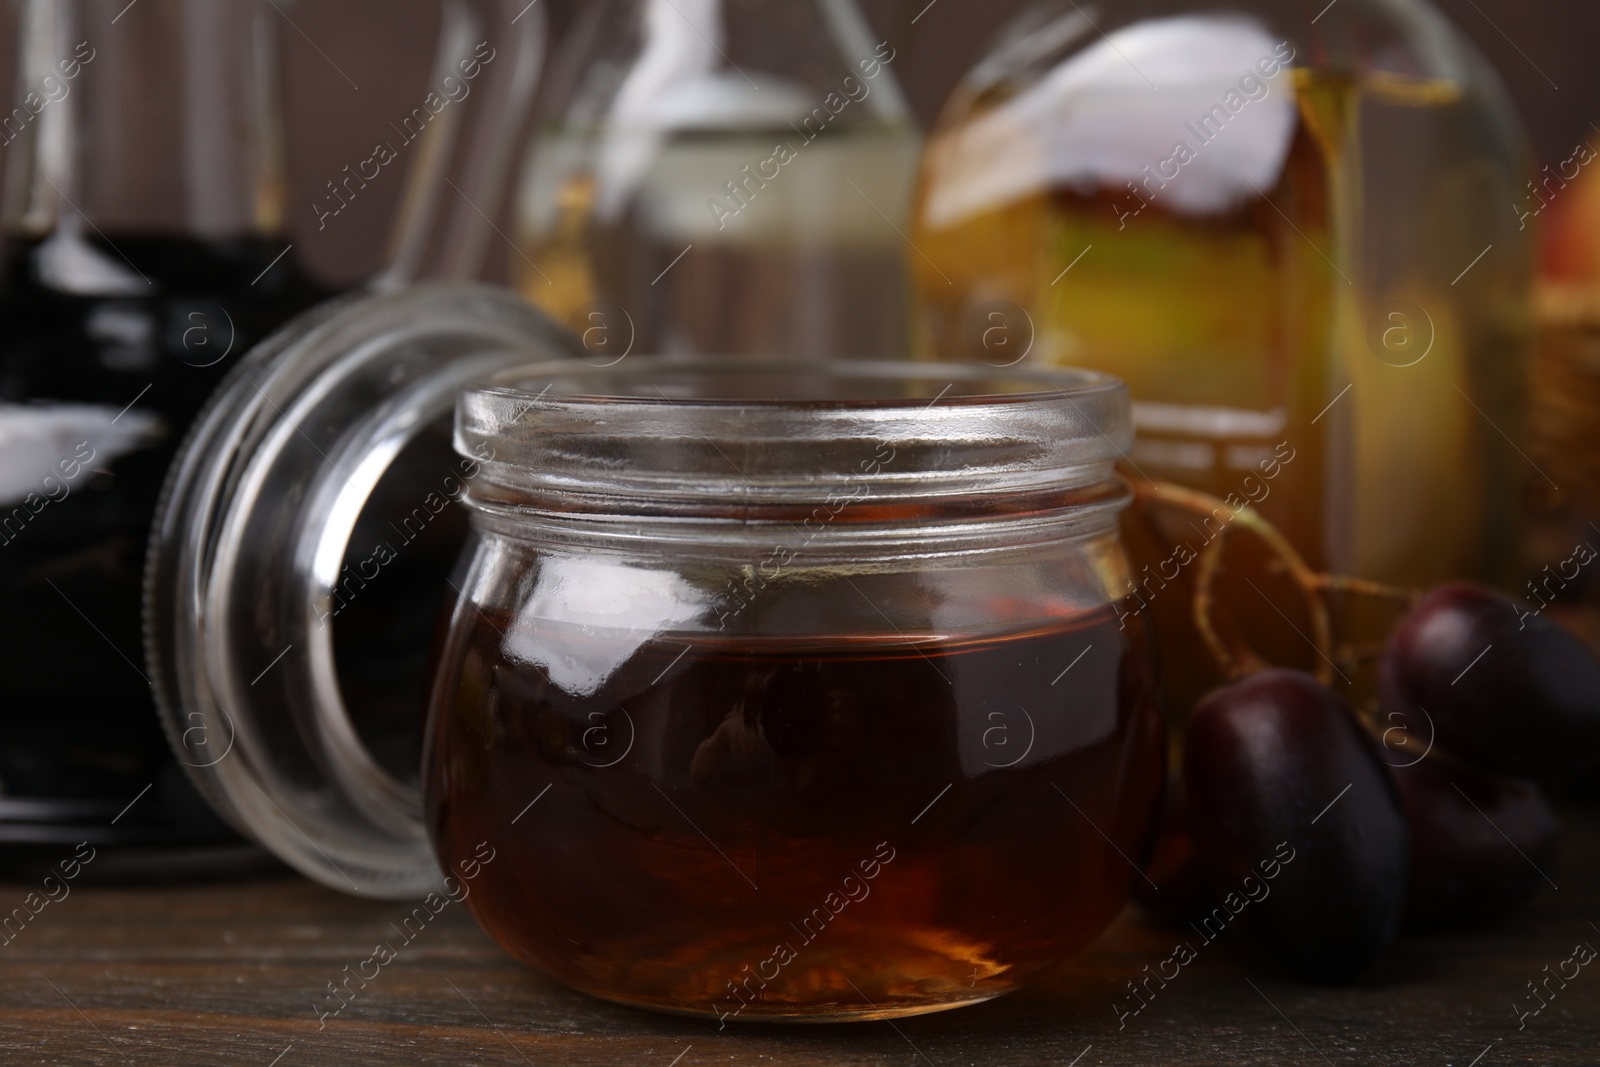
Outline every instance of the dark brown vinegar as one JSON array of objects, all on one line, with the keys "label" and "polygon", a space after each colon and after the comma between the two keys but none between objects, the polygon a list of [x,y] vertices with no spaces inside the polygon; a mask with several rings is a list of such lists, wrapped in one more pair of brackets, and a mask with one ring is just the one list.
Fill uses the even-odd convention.
[{"label": "dark brown vinegar", "polygon": [[[256,236],[205,240],[179,234],[118,233],[73,245],[60,235],[45,241],[9,235],[0,259],[0,562],[0,672],[8,683],[0,705],[0,798],[18,803],[0,805],[0,865],[48,861],[76,842],[172,847],[236,839],[187,784],[157,720],[143,655],[142,602],[145,552],[163,481],[184,436],[213,389],[255,343],[302,310],[332,294],[305,275],[282,239]],[[51,275],[48,251],[63,243],[121,279],[107,292]],[[118,859],[125,875],[167,871],[165,851]]]},{"label": "dark brown vinegar", "polygon": [[1162,786],[1164,735],[1145,633],[1134,614],[1124,630],[1110,608],[980,640],[855,636],[655,639],[633,648],[623,636],[545,626],[530,633],[470,608],[460,608],[433,699],[424,769],[432,832],[442,865],[451,870],[485,840],[497,851],[472,884],[468,904],[484,927],[517,956],[596,996],[672,1011],[745,1019],[764,1016],[834,1018],[906,1014],[979,1001],[1007,991],[1090,941],[1127,900]]}]

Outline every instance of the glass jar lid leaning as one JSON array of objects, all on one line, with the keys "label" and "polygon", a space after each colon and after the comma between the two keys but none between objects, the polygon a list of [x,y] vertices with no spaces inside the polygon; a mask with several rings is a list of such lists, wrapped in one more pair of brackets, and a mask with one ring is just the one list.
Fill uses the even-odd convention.
[{"label": "glass jar lid leaning", "polygon": [[250,352],[202,410],[171,467],[152,529],[145,579],[146,654],[165,730],[190,778],[227,821],[298,869],[344,890],[388,897],[419,896],[439,880],[421,826],[416,780],[423,662],[442,583],[463,534],[464,519],[454,502],[464,471],[450,449],[450,419],[456,391],[463,381],[521,361],[582,354],[583,349],[524,302],[498,289],[477,284],[435,283],[379,296],[349,296],[308,311]]},{"label": "glass jar lid leaning", "polygon": [[[407,450],[380,428],[422,422],[404,387],[345,419],[360,432],[328,432],[336,387],[314,387],[245,435],[270,446],[176,485],[168,510],[208,536],[166,572],[159,541],[152,559],[152,645],[162,658],[169,732],[222,808],[311,878],[368,896],[423,896],[448,872],[470,882],[466,905],[509,952],[596,996],[660,1010],[722,1018],[872,1019],[970,1004],[1010,990],[1087,943],[1122,906],[1138,873],[1124,857],[1144,850],[1161,787],[1165,742],[1147,633],[1115,597],[1127,574],[1115,519],[1128,499],[1111,466],[1130,436],[1127,395],[1117,380],[1081,371],[1020,372],[909,363],[788,364],[719,359],[511,365],[568,343],[509,295],[433,289],[433,313],[479,298],[476,342],[449,337],[458,354],[428,402],[458,391],[450,487],[392,465]],[[360,511],[382,505],[386,481],[402,500],[456,492],[470,520],[453,570],[404,595],[444,605],[431,650],[423,749],[405,774],[350,721],[358,680],[331,665],[347,646],[343,616],[323,638],[318,619],[382,594],[411,544],[348,581],[339,561],[366,557]],[[428,348],[429,342],[358,344],[359,319],[411,312],[351,307],[325,349]],[[275,492],[274,472],[309,468],[304,484]],[[195,756],[228,728],[233,748]]]}]

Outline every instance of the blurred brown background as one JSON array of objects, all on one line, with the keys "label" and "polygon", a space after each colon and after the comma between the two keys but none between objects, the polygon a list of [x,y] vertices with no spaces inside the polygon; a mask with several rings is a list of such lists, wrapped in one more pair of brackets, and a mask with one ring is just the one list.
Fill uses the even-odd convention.
[{"label": "blurred brown background", "polygon": [[[368,275],[382,255],[388,224],[401,188],[400,180],[378,183],[348,208],[339,225],[318,234],[311,206],[342,167],[365,157],[394,120],[425,94],[442,0],[322,0],[283,5],[290,164],[289,218],[292,238],[307,266],[328,280],[349,283]],[[1600,123],[1600,65],[1594,60],[1592,43],[1600,39],[1600,4],[1592,0],[1436,0],[1498,69],[1521,110],[1541,163],[1565,159],[1578,139],[1600,136],[1588,123]],[[944,95],[993,33],[1025,0],[935,0],[911,30],[901,73],[923,120],[931,122]],[[882,26],[905,25],[927,0],[862,0],[869,17]],[[557,37],[584,0],[539,0],[551,19]]]}]

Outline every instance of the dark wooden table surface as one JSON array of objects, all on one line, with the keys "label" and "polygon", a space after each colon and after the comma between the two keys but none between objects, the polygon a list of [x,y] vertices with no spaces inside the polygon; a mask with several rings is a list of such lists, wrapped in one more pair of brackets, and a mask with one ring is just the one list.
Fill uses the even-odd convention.
[{"label": "dark wooden table surface", "polygon": [[[825,1026],[730,1026],[632,1011],[574,993],[504,955],[460,908],[448,908],[337,1017],[319,1028],[315,1007],[346,965],[356,966],[407,907],[347,897],[291,876],[227,885],[119,888],[81,885],[45,909],[0,952],[0,1064],[378,1064],[767,1065],[857,1064],[1003,1067],[1027,1064],[1371,1064],[1497,1067],[1507,1064],[1600,1064],[1600,968],[1584,969],[1521,1029],[1513,1004],[1533,1005],[1526,983],[1557,969],[1579,942],[1600,942],[1600,807],[1567,809],[1563,859],[1540,894],[1519,914],[1473,933],[1407,936],[1380,972],[1356,988],[1320,989],[1287,981],[1259,958],[1232,927],[1120,1031],[1112,1007],[1128,979],[1170,954],[1177,935],[1148,926],[1131,908],[1090,950],[1037,986],[978,1007],[899,1021]],[[0,883],[0,910],[8,910],[37,886]]]}]

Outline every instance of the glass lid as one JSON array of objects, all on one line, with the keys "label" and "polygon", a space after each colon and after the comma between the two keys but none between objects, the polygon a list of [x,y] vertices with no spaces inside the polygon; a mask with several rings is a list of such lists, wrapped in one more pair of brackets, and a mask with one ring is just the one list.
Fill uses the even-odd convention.
[{"label": "glass lid", "polygon": [[451,449],[451,414],[460,385],[511,365],[583,355],[579,342],[510,292],[482,285],[438,284],[330,302],[300,317],[253,350],[220,387],[195,425],[170,471],[152,533],[145,579],[146,649],[163,724],[190,776],[223,817],[302,872],[331,887],[372,897],[416,897],[439,883],[425,829],[417,777],[428,642],[467,523],[456,500],[478,466]]}]

